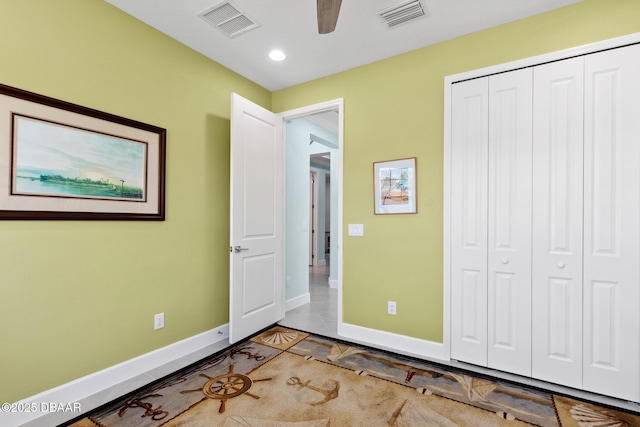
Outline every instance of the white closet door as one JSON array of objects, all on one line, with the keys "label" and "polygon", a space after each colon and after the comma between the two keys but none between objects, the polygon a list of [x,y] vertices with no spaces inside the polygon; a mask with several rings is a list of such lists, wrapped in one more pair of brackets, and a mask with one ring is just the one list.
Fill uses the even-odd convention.
[{"label": "white closet door", "polygon": [[582,278],[583,196],[583,92],[584,58],[580,57],[534,67],[534,73],[533,190],[532,316],[532,377],[577,388],[582,388]]},{"label": "white closet door", "polygon": [[525,375],[531,375],[531,237],[532,153],[532,70],[528,68],[489,77],[489,124],[488,273],[488,366],[505,371]]},{"label": "white closet door", "polygon": [[584,389],[640,402],[640,229],[640,46],[636,45],[590,55],[585,58],[585,134],[584,299]]},{"label": "white closet door", "polygon": [[483,78],[455,84],[452,89],[451,202],[451,358],[483,366],[487,365],[487,195],[488,135],[487,131],[488,115],[488,78]]}]

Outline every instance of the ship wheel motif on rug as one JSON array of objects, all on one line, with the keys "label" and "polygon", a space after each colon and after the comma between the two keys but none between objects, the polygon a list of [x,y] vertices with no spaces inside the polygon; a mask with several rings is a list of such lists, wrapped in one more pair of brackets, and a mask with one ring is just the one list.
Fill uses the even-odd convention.
[{"label": "ship wheel motif on rug", "polygon": [[252,380],[248,376],[234,372],[234,365],[230,364],[228,373],[214,377],[209,376],[201,373],[200,376],[209,379],[201,389],[184,390],[179,393],[183,394],[201,391],[208,398],[221,401],[218,412],[221,413],[225,412],[227,400],[245,394],[255,399],[259,399],[260,397],[248,391],[254,382],[271,380],[271,378]]}]

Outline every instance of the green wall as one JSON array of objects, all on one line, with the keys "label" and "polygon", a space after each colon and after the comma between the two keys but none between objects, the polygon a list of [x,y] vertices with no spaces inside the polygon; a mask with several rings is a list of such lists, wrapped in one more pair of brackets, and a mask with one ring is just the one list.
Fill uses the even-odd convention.
[{"label": "green wall", "polygon": [[[234,91],[270,109],[271,93],[189,49],[100,0],[0,0],[0,83],[167,128],[166,222],[117,221],[0,221],[0,402],[13,402],[229,322],[228,317],[229,163],[230,93]],[[164,311],[166,328],[153,331],[153,314]]]},{"label": "green wall", "polygon": [[[640,2],[636,0],[585,0],[581,3],[544,14],[459,38],[273,93],[273,111],[284,111],[342,96],[345,107],[344,162],[344,224],[364,223],[365,237],[343,237],[343,320],[347,323],[438,342],[443,339],[443,129],[444,76],[559,50],[640,31]],[[417,156],[418,214],[379,216],[373,214],[373,188],[372,163],[376,161]],[[386,315],[388,299],[397,301],[397,316]]]},{"label": "green wall", "polygon": [[[0,221],[0,401],[16,401],[228,322],[228,283],[229,93],[234,91],[273,111],[283,111],[337,98],[345,99],[344,223],[365,223],[365,238],[344,237],[344,322],[434,341],[442,341],[442,294],[443,76],[640,31],[640,3],[636,0],[590,0],[552,12],[464,37],[271,94],[264,89],[218,65],[99,0],[0,0],[0,83],[167,128],[167,218],[165,222],[81,221]],[[373,216],[372,161],[417,156],[418,160],[418,215]],[[156,331],[152,329],[154,313],[165,312],[166,328]],[[398,302],[398,316],[386,316],[386,301],[392,299]]]}]

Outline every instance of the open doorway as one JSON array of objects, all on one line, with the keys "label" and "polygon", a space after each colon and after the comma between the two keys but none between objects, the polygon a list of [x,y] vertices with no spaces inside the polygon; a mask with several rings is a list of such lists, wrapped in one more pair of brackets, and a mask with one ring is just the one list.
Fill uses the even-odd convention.
[{"label": "open doorway", "polygon": [[310,159],[310,224],[311,224],[309,240],[310,248],[310,253],[309,266],[314,266],[318,267],[330,265],[331,245],[332,200],[330,167],[331,159],[330,153],[323,153],[321,154],[311,154]]},{"label": "open doorway", "polygon": [[285,120],[285,134],[287,163],[286,190],[286,256],[285,317],[279,324],[328,336],[336,336],[339,322],[340,270],[341,265],[339,243],[341,224],[339,219],[340,201],[341,151],[339,145],[341,138],[340,109],[335,107],[318,111],[314,111]]},{"label": "open doorway", "polygon": [[324,223],[320,223],[320,213],[321,205],[324,201],[319,192],[320,183],[319,178],[320,172],[313,170],[313,159],[311,165],[311,169],[309,175],[309,265],[310,267],[324,264],[324,256],[319,245]]}]

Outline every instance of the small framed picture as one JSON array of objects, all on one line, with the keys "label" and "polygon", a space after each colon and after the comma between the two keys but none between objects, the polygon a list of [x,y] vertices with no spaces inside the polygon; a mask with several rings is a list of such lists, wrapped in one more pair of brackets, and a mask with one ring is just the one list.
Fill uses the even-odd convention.
[{"label": "small framed picture", "polygon": [[374,214],[410,214],[417,213],[416,174],[416,157],[378,162],[374,162]]}]

